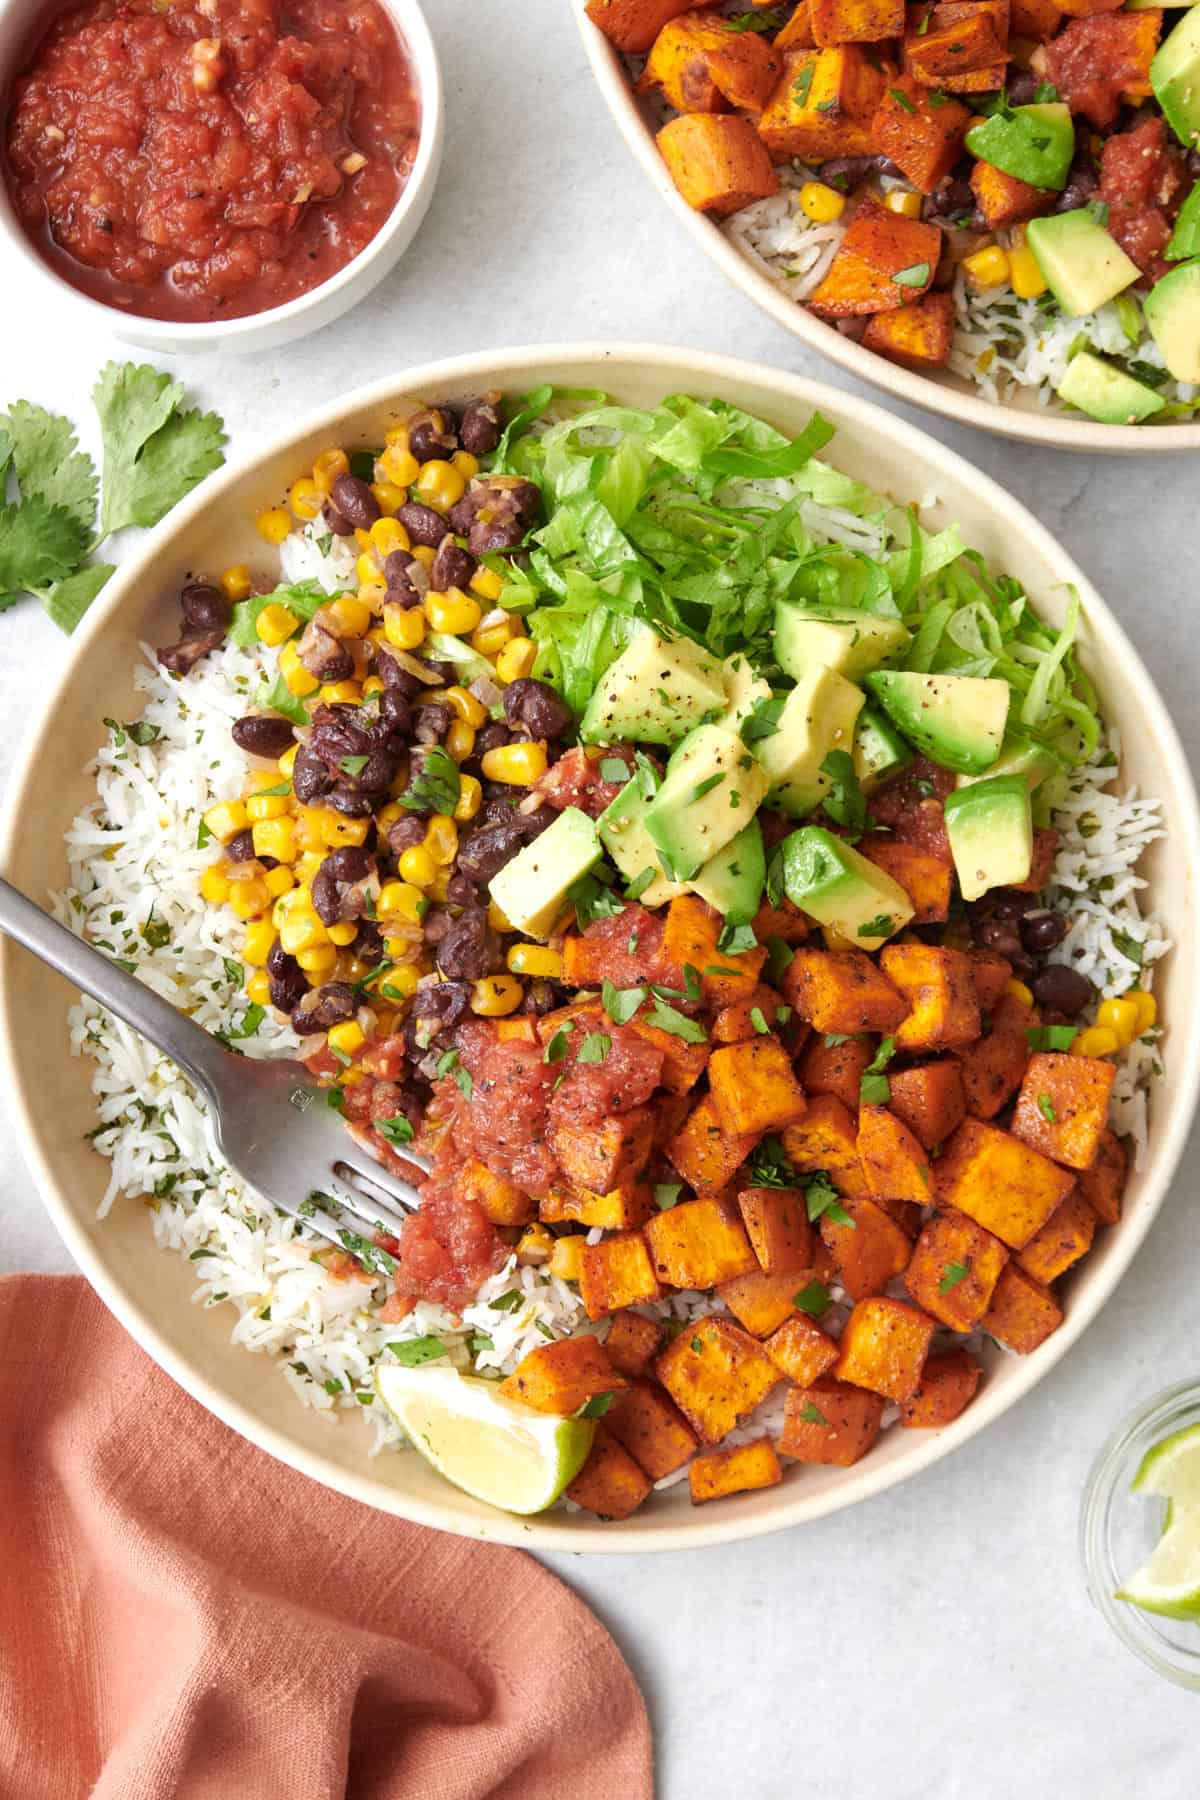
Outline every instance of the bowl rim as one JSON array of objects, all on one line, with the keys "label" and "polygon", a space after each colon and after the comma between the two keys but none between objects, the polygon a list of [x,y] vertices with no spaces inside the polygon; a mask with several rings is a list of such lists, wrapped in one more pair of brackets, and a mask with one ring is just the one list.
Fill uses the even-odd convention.
[{"label": "bowl rim", "polygon": [[1107,425],[1040,407],[1028,410],[988,400],[907,369],[863,347],[784,294],[779,286],[747,260],[713,220],[690,207],[674,185],[643,117],[616,48],[586,13],[587,0],[573,0],[573,8],[591,71],[626,144],[659,195],[692,238],[733,285],[791,335],[850,374],[904,402],[935,413],[955,423],[973,426],[991,433],[1060,450],[1114,454],[1161,454],[1200,449],[1200,421],[1151,427]]},{"label": "bowl rim", "polygon": [[[247,348],[256,334],[285,330],[310,309],[336,303],[346,287],[365,279],[375,259],[387,260],[387,249],[415,211],[420,221],[439,173],[444,127],[444,85],[436,45],[420,0],[377,0],[390,17],[412,69],[422,110],[417,150],[408,181],[377,233],[350,261],[314,287],[281,304],[242,317],[208,321],[159,319],[113,305],[75,286],[39,254],[17,219],[6,181],[0,175],[0,244],[10,244],[41,279],[84,309],[99,329],[137,331],[139,343],[167,354],[219,348]],[[16,72],[7,70],[6,15],[0,6],[0,97],[6,96]],[[389,272],[386,266],[370,277],[366,292]],[[312,330],[328,321],[322,318],[313,321]]]},{"label": "bowl rim", "polygon": [[[103,1301],[148,1354],[209,1411],[267,1453],[353,1499],[433,1528],[534,1550],[614,1554],[698,1548],[760,1536],[813,1520],[874,1496],[932,1466],[1003,1414],[1049,1373],[1099,1313],[1135,1256],[1163,1200],[1183,1150],[1200,1090],[1200,1010],[1172,1024],[1172,1056],[1180,1072],[1176,1102],[1156,1123],[1154,1157],[1136,1215],[1128,1215],[1085,1295],[1077,1296],[1062,1325],[1035,1354],[1020,1359],[1005,1385],[990,1384],[958,1422],[913,1444],[902,1463],[858,1464],[843,1487],[815,1494],[781,1486],[778,1508],[765,1516],[692,1517],[690,1524],[651,1527],[632,1521],[600,1530],[559,1520],[553,1528],[498,1512],[484,1519],[461,1509],[459,1492],[447,1483],[445,1501],[427,1502],[336,1464],[298,1443],[280,1426],[264,1424],[160,1334],[82,1229],[51,1172],[16,1059],[11,971],[16,951],[8,941],[0,949],[0,1054],[17,1138],[40,1194],[68,1249]],[[539,369],[610,364],[618,388],[623,367],[653,372],[667,390],[698,383],[713,392],[738,381],[767,386],[805,407],[891,440],[937,474],[966,485],[1079,593],[1085,612],[1115,660],[1121,682],[1133,689],[1181,812],[1184,828],[1172,841],[1174,852],[1185,859],[1192,893],[1200,891],[1200,804],[1180,740],[1157,688],[1117,619],[1069,555],[1021,503],[939,440],[873,402],[802,376],[726,356],[652,344],[588,342],[526,346],[464,355],[406,369],[328,402],[208,478],[153,531],[111,578],[72,641],[71,653],[21,744],[0,820],[0,869],[10,867],[44,731],[94,642],[109,628],[170,544],[208,509],[221,506],[291,445],[345,426],[360,413],[385,409],[399,395],[428,394],[447,387],[497,386],[511,390],[536,385]],[[1173,956],[1190,960],[1200,983],[1200,935],[1175,944]]]}]

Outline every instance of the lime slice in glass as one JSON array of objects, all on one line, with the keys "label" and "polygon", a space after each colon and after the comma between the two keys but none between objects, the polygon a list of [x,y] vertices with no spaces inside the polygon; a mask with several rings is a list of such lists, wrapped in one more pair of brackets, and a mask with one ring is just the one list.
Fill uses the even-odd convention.
[{"label": "lime slice in glass", "polygon": [[1181,1619],[1200,1619],[1200,1425],[1192,1425],[1168,1437],[1146,1454],[1133,1480],[1132,1491],[1150,1497],[1166,1498],[1167,1506],[1163,1532],[1149,1559],[1117,1592],[1116,1597],[1143,1610]]},{"label": "lime slice in glass", "polygon": [[500,1395],[494,1382],[461,1376],[453,1369],[408,1368],[397,1364],[381,1364],[376,1371],[375,1390],[416,1448],[442,1476],[475,1497],[508,1512],[525,1515],[540,1512],[552,1505],[581,1468],[592,1445],[595,1420],[545,1415]]}]

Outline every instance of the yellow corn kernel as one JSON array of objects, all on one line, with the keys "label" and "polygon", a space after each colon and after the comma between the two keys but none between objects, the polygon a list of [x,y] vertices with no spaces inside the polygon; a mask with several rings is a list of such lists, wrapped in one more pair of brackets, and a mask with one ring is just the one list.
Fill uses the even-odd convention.
[{"label": "yellow corn kernel", "polygon": [[383,609],[384,632],[387,642],[393,647],[408,650],[415,650],[424,642],[427,627],[425,614],[420,606],[403,607],[393,602],[385,605]]},{"label": "yellow corn kernel", "polygon": [[278,866],[266,872],[263,878],[270,894],[274,898],[280,897],[295,885],[295,876],[291,868],[282,862]]},{"label": "yellow corn kernel", "polygon": [[370,549],[370,538],[368,530],[361,528],[355,528],[353,532],[353,537],[361,553]]},{"label": "yellow corn kernel", "polygon": [[468,482],[478,475],[480,471],[480,462],[471,452],[460,450],[453,454],[451,461],[453,466],[464,478]]},{"label": "yellow corn kernel", "polygon": [[247,926],[242,951],[242,960],[253,967],[265,967],[268,955],[276,939],[275,927],[268,917],[253,919]]},{"label": "yellow corn kernel", "polygon": [[307,975],[325,975],[331,972],[336,965],[337,953],[334,947],[328,944],[314,944],[295,953],[297,962]]},{"label": "yellow corn kernel", "polygon": [[482,726],[488,718],[487,710],[474,694],[459,685],[453,685],[443,689],[438,696],[439,701],[449,705],[458,718],[476,729]]},{"label": "yellow corn kernel", "polygon": [[372,608],[360,598],[347,593],[339,596],[321,608],[321,617],[336,637],[355,638],[363,636],[370,627],[372,619]]},{"label": "yellow corn kernel", "polygon": [[329,950],[331,967],[337,952],[328,943],[324,926],[313,912],[297,908],[278,921],[279,941],[284,951],[298,958],[319,947]]},{"label": "yellow corn kernel", "polygon": [[909,218],[917,218],[921,216],[923,198],[922,194],[914,190],[893,189],[888,192],[884,199],[885,208],[895,214]]},{"label": "yellow corn kernel", "polygon": [[1134,989],[1127,993],[1126,998],[1135,1002],[1138,1008],[1138,1018],[1137,1035],[1140,1036],[1154,1028],[1157,1022],[1157,1001],[1153,994],[1144,990]]},{"label": "yellow corn kernel", "polygon": [[507,621],[491,625],[482,625],[472,633],[469,641],[472,647],[482,655],[490,659],[496,659],[506,646],[518,633],[514,622]]},{"label": "yellow corn kernel", "polygon": [[398,801],[391,801],[377,813],[377,822],[382,832],[386,831],[389,826],[405,814],[406,809],[400,805]]},{"label": "yellow corn kernel", "polygon": [[1005,992],[1031,1009],[1034,1005],[1034,995],[1027,985],[1017,979],[1010,979],[1005,985]]},{"label": "yellow corn kernel", "polygon": [[366,699],[384,691],[385,683],[377,676],[369,676],[362,684],[363,697]]},{"label": "yellow corn kernel", "polygon": [[245,983],[245,990],[247,997],[252,1003],[263,1006],[270,1004],[270,983],[265,971],[259,969],[254,971],[247,979]]},{"label": "yellow corn kernel", "polygon": [[1032,250],[1023,245],[1009,251],[1009,277],[1014,293],[1020,298],[1037,298],[1046,292],[1047,284]]},{"label": "yellow corn kernel", "polygon": [[382,564],[368,548],[356,558],[355,569],[359,583],[369,583],[378,579],[380,575]]},{"label": "yellow corn kernel", "polygon": [[511,639],[502,649],[496,659],[496,670],[498,678],[506,684],[529,675],[536,659],[537,647],[529,637],[519,636]]},{"label": "yellow corn kernel", "polygon": [[963,269],[971,286],[977,290],[985,290],[1007,285],[1010,278],[1010,268],[1008,254],[1000,245],[994,244],[964,259]]},{"label": "yellow corn kernel", "polygon": [[565,1281],[580,1281],[582,1266],[582,1253],[586,1240],[583,1235],[576,1234],[559,1238],[555,1241],[549,1264],[550,1273]]},{"label": "yellow corn kernel", "polygon": [[294,765],[299,747],[299,743],[293,743],[277,760],[277,770],[282,777],[290,781],[293,775]]},{"label": "yellow corn kernel", "polygon": [[371,971],[374,965],[358,957],[350,955],[344,955],[340,960],[338,978],[352,984],[356,984],[364,979]]},{"label": "yellow corn kernel", "polygon": [[417,990],[420,978],[417,968],[409,964],[391,968],[379,980],[378,990],[382,995],[394,1001],[409,1000]]},{"label": "yellow corn kernel", "polygon": [[227,598],[235,602],[239,602],[247,598],[253,590],[248,566],[243,563],[228,566],[220,577],[220,585]]},{"label": "yellow corn kernel", "polygon": [[437,872],[437,865],[429,851],[422,845],[407,848],[401,855],[398,862],[399,873],[405,882],[421,889],[427,888],[435,879]]},{"label": "yellow corn kernel", "polygon": [[250,880],[231,884],[228,904],[236,916],[243,920],[249,920],[261,913],[270,905],[271,896],[264,880],[260,876]]},{"label": "yellow corn kernel", "polygon": [[538,1222],[525,1227],[516,1245],[516,1259],[520,1266],[539,1266],[549,1261],[555,1246],[555,1239],[545,1226]]},{"label": "yellow corn kernel", "polygon": [[420,563],[428,571],[432,569],[436,556],[436,551],[428,545],[415,546],[412,552],[413,559]]},{"label": "yellow corn kernel", "polygon": [[407,490],[389,480],[383,480],[370,483],[370,490],[384,518],[391,518],[407,500]]},{"label": "yellow corn kernel", "polygon": [[[315,848],[305,850],[296,864],[296,876],[299,883],[309,888],[319,870],[324,859],[324,840],[322,834]],[[318,831],[319,829],[319,812],[318,814]]]},{"label": "yellow corn kernel", "polygon": [[339,1084],[344,1088],[352,1087],[361,1083],[365,1078],[365,1072],[360,1065],[353,1065],[345,1068],[339,1074]]},{"label": "yellow corn kernel", "polygon": [[357,704],[362,698],[361,683],[351,680],[321,685],[320,698],[326,705],[343,704]]},{"label": "yellow corn kernel", "polygon": [[323,816],[322,827],[326,844],[331,848],[362,845],[372,827],[372,821],[368,818],[351,818],[329,811]]},{"label": "yellow corn kernel", "polygon": [[356,599],[373,613],[381,607],[387,595],[387,583],[381,576],[375,580],[361,583],[356,591]]},{"label": "yellow corn kernel", "polygon": [[477,778],[469,775],[460,775],[460,792],[452,815],[456,822],[466,822],[476,817],[481,807],[482,797],[481,785]]},{"label": "yellow corn kernel", "polygon": [[259,513],[255,522],[258,533],[266,542],[274,546],[280,545],[292,530],[292,521],[287,511],[281,508],[271,508]]},{"label": "yellow corn kernel", "polygon": [[1071,1046],[1071,1055],[1098,1058],[1113,1054],[1121,1047],[1116,1035],[1111,1029],[1094,1026],[1081,1032]]},{"label": "yellow corn kernel", "polygon": [[814,223],[827,223],[838,219],[844,210],[846,203],[845,196],[825,183],[813,181],[803,183],[799,193],[799,204],[806,217]]},{"label": "yellow corn kernel", "polygon": [[288,608],[278,603],[271,603],[259,612],[255,626],[256,634],[259,640],[270,647],[276,647],[285,643],[295,632],[300,622],[297,616]]},{"label": "yellow corn kernel", "polygon": [[454,862],[458,848],[458,829],[452,819],[443,815],[434,815],[427,826],[423,846],[438,866],[447,868]]},{"label": "yellow corn kernel", "polygon": [[356,1020],[349,1020],[338,1024],[330,1029],[327,1035],[327,1041],[330,1048],[344,1055],[352,1055],[363,1047],[366,1041],[365,1034]]},{"label": "yellow corn kernel", "polygon": [[507,967],[512,973],[538,978],[561,979],[564,959],[559,951],[538,944],[522,943],[510,947],[506,959]]},{"label": "yellow corn kernel", "polygon": [[404,447],[388,445],[377,466],[388,482],[398,487],[408,489],[418,478],[421,466],[408,450],[405,443]]},{"label": "yellow corn kernel", "polygon": [[424,606],[426,618],[435,631],[464,636],[473,631],[480,623],[482,611],[478,601],[455,587],[443,592],[431,591],[425,595]]},{"label": "yellow corn kernel", "polygon": [[481,563],[470,581],[470,589],[481,598],[495,603],[503,592],[504,582],[498,574]]},{"label": "yellow corn kernel", "polygon": [[252,829],[255,857],[270,857],[280,864],[292,864],[298,853],[294,822],[289,816],[271,818],[256,822]]},{"label": "yellow corn kernel", "polygon": [[316,518],[321,510],[324,498],[322,491],[311,478],[303,477],[295,481],[289,490],[288,503],[293,514],[301,520],[310,521]]},{"label": "yellow corn kernel", "polygon": [[475,1014],[485,1017],[502,1017],[514,1011],[524,998],[524,989],[520,981],[509,975],[483,977],[472,984],[471,1009]]},{"label": "yellow corn kernel", "polygon": [[402,524],[394,518],[385,517],[376,521],[370,528],[368,535],[371,546],[378,554],[381,559],[397,551],[407,551],[412,547],[408,532]]},{"label": "yellow corn kernel", "polygon": [[249,796],[244,803],[247,816],[252,823],[280,818],[289,812],[289,800],[287,796],[267,793],[257,793]]},{"label": "yellow corn kernel", "polygon": [[230,884],[223,871],[223,864],[210,864],[202,873],[199,883],[199,891],[202,898],[211,905],[222,905],[228,901],[230,890]]},{"label": "yellow corn kernel", "polygon": [[[248,772],[245,798],[274,789],[278,789],[281,785],[277,772],[263,769],[253,769]],[[251,814],[251,819],[256,815]]]},{"label": "yellow corn kernel", "polygon": [[305,697],[315,692],[320,686],[319,679],[310,672],[301,661],[297,645],[293,641],[283,644],[279,658],[279,668],[285,684],[291,694],[296,697]]},{"label": "yellow corn kernel", "polygon": [[302,851],[319,856],[326,846],[324,831],[325,809],[303,805],[298,808],[295,820],[295,826],[297,842]]},{"label": "yellow corn kernel", "polygon": [[497,747],[485,752],[481,760],[482,773],[488,779],[516,786],[531,786],[545,774],[548,765],[545,743],[526,741]]},{"label": "yellow corn kernel", "polygon": [[223,844],[227,843],[249,824],[249,817],[244,801],[234,800],[213,805],[203,816],[205,825],[213,837]]},{"label": "yellow corn kernel", "polygon": [[335,480],[340,476],[349,472],[349,458],[341,448],[330,448],[319,454],[315,460],[312,473],[314,483],[324,495],[329,493]]},{"label": "yellow corn kernel", "polygon": [[346,921],[327,925],[327,933],[331,943],[339,947],[347,946],[354,941],[357,935],[357,925],[355,921]]},{"label": "yellow corn kernel", "polygon": [[1118,1046],[1123,1048],[1131,1044],[1138,1035],[1138,1022],[1139,1008],[1136,1000],[1128,996],[1104,1000],[1097,1010],[1096,1026],[1111,1031],[1117,1039]]},{"label": "yellow corn kernel", "polygon": [[424,906],[424,897],[418,887],[407,882],[394,880],[383,883],[377,901],[377,914],[387,927],[394,920],[404,920],[416,926],[420,923]]},{"label": "yellow corn kernel", "polygon": [[384,952],[388,959],[397,964],[410,964],[419,959],[423,948],[419,927],[405,926],[405,935],[400,935],[400,928],[394,918],[385,923],[384,930],[389,933],[384,940]]},{"label": "yellow corn kernel", "polygon": [[414,484],[416,492],[422,501],[439,512],[445,513],[461,499],[466,489],[466,480],[463,475],[451,462],[435,459],[424,464],[420,469]]},{"label": "yellow corn kernel", "polygon": [[455,719],[449,728],[445,740],[445,750],[457,764],[465,761],[473,751],[476,735],[474,728],[460,719]]}]

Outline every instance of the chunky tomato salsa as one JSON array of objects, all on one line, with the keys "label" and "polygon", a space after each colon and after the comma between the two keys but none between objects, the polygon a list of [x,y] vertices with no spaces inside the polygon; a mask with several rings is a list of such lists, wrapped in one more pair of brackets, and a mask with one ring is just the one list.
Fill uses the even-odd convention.
[{"label": "chunky tomato salsa", "polygon": [[35,244],[60,275],[94,297],[145,317],[207,322],[259,313],[308,292],[342,268],[377,235],[406,184],[419,141],[420,106],[413,75],[395,30],[378,0],[180,0],[92,0],[57,20],[14,89],[7,135],[5,175],[18,215]]}]

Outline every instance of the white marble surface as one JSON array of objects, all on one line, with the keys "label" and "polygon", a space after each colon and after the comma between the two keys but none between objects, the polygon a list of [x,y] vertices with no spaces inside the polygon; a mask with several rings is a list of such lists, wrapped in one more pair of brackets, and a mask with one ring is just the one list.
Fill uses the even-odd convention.
[{"label": "white marble surface", "polygon": [[[1113,1641],[1084,1595],[1076,1548],[1077,1499],[1094,1449],[1133,1402],[1196,1370],[1195,1299],[1200,1273],[1194,1143],[1171,1197],[1125,1284],[1079,1347],[1016,1412],[924,1477],[857,1510],[778,1538],[676,1558],[550,1559],[608,1623],[644,1685],[655,1725],[662,1795],[677,1800],[733,1795],[775,1800],[806,1794],[826,1800],[999,1800],[1046,1791],[1070,1800],[1184,1800],[1198,1791],[1197,1701],[1150,1676]],[[228,420],[236,454],[311,405],[408,363],[489,346],[603,337],[720,349],[850,386],[725,286],[646,189],[594,93],[564,0],[426,0],[443,57],[450,111],[449,145],[440,191],[413,251],[385,287],[351,316],[301,345],[257,360],[205,359],[180,372]],[[1180,460],[1092,460],[1027,449],[917,418],[1018,494],[1066,543],[1118,611],[1162,687],[1194,756],[1200,749],[1193,600],[1197,534],[1195,473]],[[5,269],[8,330],[0,354],[0,407],[20,394],[85,418],[96,370],[119,346],[80,331],[69,306],[53,306],[23,270]],[[7,774],[13,742],[37,709],[39,674],[64,653],[58,633],[32,606],[0,616],[0,774]],[[0,1120],[0,1269],[66,1269],[68,1265]]]}]

